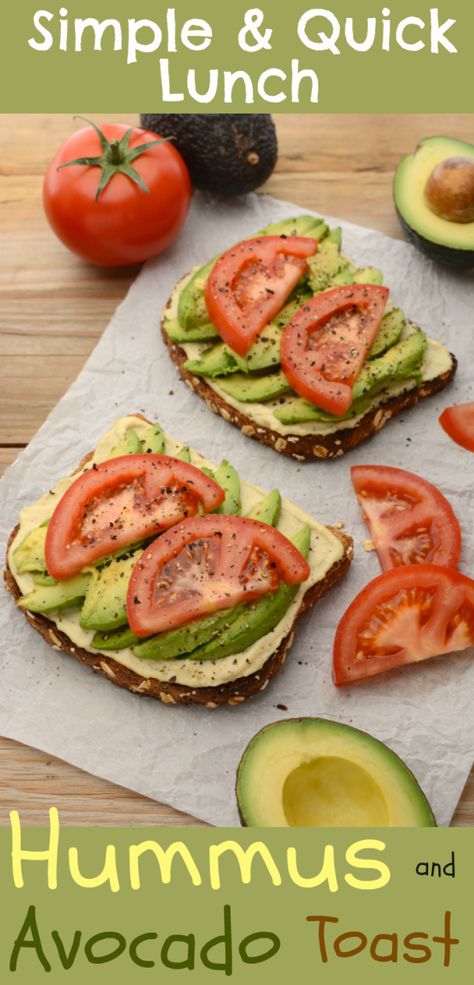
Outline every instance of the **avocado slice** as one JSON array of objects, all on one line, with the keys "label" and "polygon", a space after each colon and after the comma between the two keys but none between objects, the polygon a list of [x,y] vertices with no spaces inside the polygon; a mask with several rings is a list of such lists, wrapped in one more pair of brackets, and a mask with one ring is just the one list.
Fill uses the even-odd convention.
[{"label": "avocado slice", "polygon": [[112,448],[108,457],[112,458],[130,454],[140,454],[142,451],[142,447],[141,442],[136,432],[133,428],[129,428],[121,440],[114,446]]},{"label": "avocado slice", "polygon": [[42,525],[29,532],[15,549],[13,553],[13,557],[16,568],[20,574],[28,572],[46,571],[46,565],[44,555],[44,549],[46,537],[47,527]]},{"label": "avocado slice", "polygon": [[270,224],[259,231],[255,236],[273,235],[288,236],[286,237],[295,236],[314,238],[320,242],[325,239],[329,232],[329,228],[323,218],[306,215],[301,215],[296,217],[292,217]]},{"label": "avocado slice", "polygon": [[120,650],[132,647],[140,642],[139,638],[134,635],[128,625],[114,631],[108,632],[95,632],[91,645],[96,649],[105,651],[114,650]]},{"label": "avocado slice", "polygon": [[247,515],[247,517],[270,525],[276,527],[279,520],[281,509],[281,496],[278,489],[274,489],[263,498]]},{"label": "avocado slice", "polygon": [[178,344],[183,344],[193,342],[198,342],[211,341],[219,338],[218,332],[210,322],[188,329],[182,327],[177,319],[164,319],[164,328],[170,340]]},{"label": "avocado slice", "polygon": [[85,572],[51,585],[38,586],[18,601],[18,606],[32,612],[42,613],[65,608],[75,605],[84,598],[90,584],[91,576],[90,572]]},{"label": "avocado slice", "polygon": [[340,254],[340,236],[334,237],[330,235],[318,245],[318,249],[314,256],[308,258],[308,282],[313,294],[319,293],[333,285],[334,278],[344,272],[350,270],[349,262]]},{"label": "avocado slice", "polygon": [[240,513],[241,504],[240,479],[237,471],[228,461],[223,460],[213,476],[214,480],[225,492],[225,498],[223,502],[215,512],[222,514],[234,515]]},{"label": "avocado slice", "polygon": [[89,630],[109,631],[127,625],[126,601],[128,585],[132,571],[141,553],[136,551],[130,557],[112,560],[109,565],[95,572],[88,586],[80,617],[80,624],[82,628]]},{"label": "avocado slice", "polygon": [[[287,585],[282,582],[276,591],[266,595],[254,602],[243,606],[241,612],[224,631],[214,639],[189,653],[189,660],[216,660],[242,651],[267,634],[280,622],[300,587],[299,585]],[[310,526],[306,525],[299,530],[291,540],[304,557],[308,556],[311,534]]]},{"label": "avocado slice", "polygon": [[144,433],[141,441],[140,450],[143,453],[163,454],[165,450],[165,439],[164,432],[158,423],[149,427]]},{"label": "avocado slice", "polygon": [[383,317],[371,348],[367,358],[371,360],[383,354],[399,341],[405,324],[405,318],[401,309],[395,308],[390,311]]},{"label": "avocado slice", "polygon": [[198,359],[188,359],[184,364],[184,369],[193,374],[211,378],[219,376],[225,376],[237,372],[239,368],[237,362],[229,348],[225,343],[219,342],[204,351]]},{"label": "avocado slice", "polygon": [[244,752],[238,768],[236,788],[237,803],[243,825],[265,827],[436,827],[436,822],[426,797],[406,764],[385,744],[366,733],[338,722],[315,718],[301,718],[278,722],[265,726],[251,741]]},{"label": "avocado slice", "polygon": [[421,371],[421,366],[427,343],[426,335],[419,330],[415,330],[378,358],[365,363],[353,387],[353,403],[345,414],[339,417],[328,413],[299,397],[289,399],[280,407],[275,410],[275,416],[284,424],[302,423],[308,421],[320,421],[330,423],[347,420],[354,415],[364,412],[371,405],[367,398],[375,394],[389,384],[399,379],[414,379],[419,382]]},{"label": "avocado slice", "polygon": [[251,377],[241,373],[235,374],[229,378],[219,379],[219,388],[231,397],[241,402],[264,402],[278,397],[290,391],[291,388],[283,372],[279,372]]},{"label": "avocado slice", "polygon": [[240,616],[246,607],[243,604],[213,613],[209,616],[191,622],[179,628],[162,633],[133,646],[133,651],[136,656],[142,659],[167,660],[176,658],[180,656],[189,657],[193,651],[217,637],[222,633],[226,634],[234,621]]},{"label": "avocado slice", "polygon": [[378,268],[371,267],[357,269],[353,274],[352,279],[353,283],[359,284],[382,285],[383,283],[383,273]]},{"label": "avocado slice", "polygon": [[212,258],[210,261],[196,270],[191,277],[180,294],[178,308],[178,321],[181,327],[187,331],[191,329],[205,325],[210,321],[205,302],[204,291],[207,280],[217,258]]},{"label": "avocado slice", "polygon": [[453,221],[442,217],[434,212],[426,195],[426,187],[433,170],[445,161],[455,158],[461,158],[474,162],[474,145],[449,137],[440,136],[424,138],[414,153],[405,156],[401,161],[396,171],[394,183],[394,200],[402,228],[409,239],[433,260],[463,269],[468,269],[474,266],[474,221],[466,222]]},{"label": "avocado slice", "polygon": [[180,451],[175,457],[180,460],[191,464],[191,459],[190,450],[188,446],[184,446]]}]

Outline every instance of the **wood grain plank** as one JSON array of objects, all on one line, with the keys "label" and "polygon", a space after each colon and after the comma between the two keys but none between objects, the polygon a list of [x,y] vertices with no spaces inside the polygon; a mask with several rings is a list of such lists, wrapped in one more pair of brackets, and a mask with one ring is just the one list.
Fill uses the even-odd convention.
[{"label": "wood grain plank", "polygon": [[[58,147],[80,123],[68,115],[46,116],[18,115],[12,128],[10,116],[0,116],[0,347],[1,369],[0,417],[0,470],[8,466],[32,436],[78,372],[137,273],[137,268],[114,271],[92,268],[64,249],[51,231],[43,213],[41,191],[44,172]],[[412,151],[422,137],[444,133],[472,142],[473,122],[472,115],[434,116],[355,116],[315,114],[276,116],[280,150],[277,169],[263,190],[324,214],[336,214],[400,238],[401,234],[390,197],[394,171],[402,154]],[[47,808],[54,802],[66,824],[192,824],[194,819],[85,773],[42,752],[6,739],[0,739],[0,825],[6,823],[9,808],[19,807],[24,823],[45,824]],[[457,809],[454,824],[474,825],[474,772]],[[129,124],[137,123],[137,116],[115,117],[110,118]],[[91,117],[100,124],[101,115]]]}]

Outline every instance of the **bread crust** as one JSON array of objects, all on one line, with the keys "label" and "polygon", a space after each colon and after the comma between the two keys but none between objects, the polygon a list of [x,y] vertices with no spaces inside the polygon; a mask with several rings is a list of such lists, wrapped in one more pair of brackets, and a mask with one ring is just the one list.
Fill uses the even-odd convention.
[{"label": "bread crust", "polygon": [[371,437],[385,426],[393,416],[443,389],[454,377],[457,366],[457,359],[451,353],[452,365],[449,371],[406,392],[386,399],[365,413],[357,425],[352,428],[344,428],[327,435],[304,435],[288,434],[284,435],[256,423],[252,418],[231,405],[202,378],[188,372],[184,367],[187,357],[184,349],[169,338],[164,327],[164,318],[161,324],[162,336],[171,358],[176,365],[183,381],[201,397],[212,411],[240,429],[245,436],[250,437],[297,461],[314,461],[338,458]]},{"label": "bread crust", "polygon": [[[139,694],[157,699],[167,704],[197,704],[211,710],[223,704],[238,705],[265,688],[284,662],[294,639],[296,620],[334,586],[346,573],[351,563],[353,552],[352,539],[337,529],[328,527],[343,543],[344,553],[340,560],[329,570],[324,579],[309,588],[302,599],[290,631],[260,670],[252,674],[218,686],[195,688],[170,681],[166,682],[140,675],[121,664],[108,653],[93,653],[77,645],[45,615],[21,610],[31,625],[53,649],[69,654],[118,686]],[[21,597],[21,592],[9,566],[8,555],[12,543],[19,529],[18,524],[9,536],[4,574],[5,586],[17,603]],[[91,458],[88,454],[80,464],[80,468]]]}]

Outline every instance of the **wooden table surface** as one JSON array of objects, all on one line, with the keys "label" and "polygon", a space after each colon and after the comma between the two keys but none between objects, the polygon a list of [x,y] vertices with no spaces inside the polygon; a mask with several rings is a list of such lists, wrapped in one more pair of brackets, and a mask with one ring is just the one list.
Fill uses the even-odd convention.
[{"label": "wooden table surface", "polygon": [[[41,191],[42,177],[55,150],[80,123],[69,116],[0,116],[0,351],[1,369],[0,406],[0,466],[5,468],[27,443],[80,370],[136,274],[138,268],[112,271],[91,268],[64,249],[49,229],[42,210]],[[401,155],[414,149],[421,136],[445,133],[472,142],[474,116],[373,116],[283,115],[276,117],[280,150],[277,168],[264,190],[320,212],[338,215],[397,237],[401,235],[391,200],[392,174]],[[85,773],[42,752],[6,739],[0,739],[0,824],[5,824],[10,807],[19,808],[25,824],[45,823],[47,808],[55,803],[65,824],[192,824],[194,820],[157,803]],[[455,815],[454,824],[474,825],[474,774],[472,774]],[[119,121],[136,124],[136,118],[124,117]]]}]

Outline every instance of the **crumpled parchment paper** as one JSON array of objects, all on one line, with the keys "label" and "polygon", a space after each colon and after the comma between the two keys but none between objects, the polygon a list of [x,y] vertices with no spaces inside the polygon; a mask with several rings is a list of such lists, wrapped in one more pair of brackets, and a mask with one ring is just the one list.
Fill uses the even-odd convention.
[{"label": "crumpled parchment paper", "polygon": [[474,399],[474,285],[469,276],[443,271],[406,244],[370,230],[336,220],[343,228],[343,249],[360,265],[381,266],[395,303],[459,357],[457,381],[439,395],[402,414],[367,443],[338,461],[298,464],[256,443],[210,412],[201,400],[180,382],[159,334],[160,313],[177,280],[188,270],[268,223],[305,210],[263,195],[225,202],[196,194],[184,235],[165,255],[145,265],[81,373],[28,446],[2,478],[1,538],[4,546],[21,507],[35,499],[79,461],[118,416],[138,410],[160,421],[162,427],[217,462],[227,456],[243,476],[269,489],[274,487],[325,523],[342,522],[355,541],[355,559],[348,577],[301,620],[287,664],[264,693],[242,706],[207,711],[200,708],[169,706],[118,689],[71,658],[54,651],[31,629],[5,592],[0,611],[1,664],[0,731],[6,736],[45,750],[90,772],[221,826],[238,823],[234,794],[235,770],[247,742],[265,724],[288,716],[321,715],[364,729],[386,742],[407,762],[426,792],[440,824],[448,824],[470,770],[474,741],[474,664],[472,651],[411,666],[350,688],[336,689],[331,682],[331,652],[335,628],[345,608],[367,581],[380,573],[377,557],[362,548],[368,535],[350,483],[350,466],[359,463],[379,463],[410,469],[439,485],[452,504],[463,526],[462,572],[474,575],[474,457],[451,442],[437,423],[440,410],[451,403]]}]

